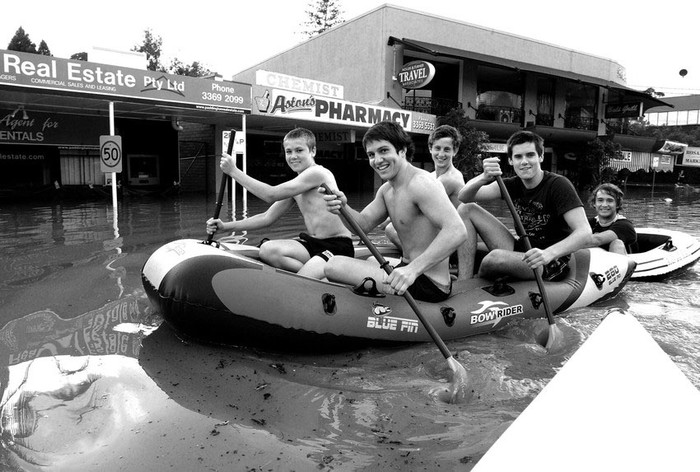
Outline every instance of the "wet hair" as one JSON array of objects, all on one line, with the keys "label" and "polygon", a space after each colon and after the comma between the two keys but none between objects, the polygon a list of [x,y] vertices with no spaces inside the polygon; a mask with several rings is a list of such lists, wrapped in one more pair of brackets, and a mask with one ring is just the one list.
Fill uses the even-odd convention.
[{"label": "wet hair", "polygon": [[462,137],[459,131],[454,127],[450,125],[441,125],[436,128],[430,135],[428,139],[429,147],[432,147],[433,143],[438,140],[444,138],[451,138],[452,140],[453,146],[455,149],[459,148],[462,142]]},{"label": "wet hair", "polygon": [[315,136],[313,132],[305,128],[298,127],[293,129],[286,134],[283,140],[283,148],[285,141],[295,139],[304,139],[310,151],[316,148],[316,140]]},{"label": "wet hair", "polygon": [[510,136],[507,142],[507,149],[508,157],[512,159],[512,148],[517,145],[529,143],[534,143],[537,154],[541,157],[544,155],[544,141],[542,137],[530,131],[519,131]]},{"label": "wet hair", "polygon": [[383,121],[372,126],[365,134],[362,141],[363,145],[366,151],[368,143],[383,140],[388,142],[393,145],[397,152],[405,148],[407,160],[411,160],[415,150],[415,146],[410,136],[398,123],[391,121]]},{"label": "wet hair", "polygon": [[595,206],[595,202],[596,198],[598,192],[601,191],[615,198],[616,204],[616,209],[618,212],[622,210],[624,193],[617,185],[607,182],[609,183],[603,183],[597,186],[592,192],[589,198],[589,201],[592,206]]}]

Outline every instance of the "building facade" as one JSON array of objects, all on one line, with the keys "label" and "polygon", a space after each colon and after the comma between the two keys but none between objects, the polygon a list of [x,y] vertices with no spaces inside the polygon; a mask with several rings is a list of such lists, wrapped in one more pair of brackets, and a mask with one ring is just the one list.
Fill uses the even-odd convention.
[{"label": "building facade", "polygon": [[[256,84],[256,73],[261,69],[343,85],[346,98],[355,102],[396,108],[439,116],[454,108],[463,108],[473,127],[487,133],[497,153],[512,132],[522,129],[529,129],[543,136],[547,148],[545,167],[575,178],[588,142],[599,138],[617,141],[629,152],[651,152],[655,144],[626,134],[629,120],[637,119],[649,110],[667,104],[649,95],[626,87],[624,67],[614,61],[498,31],[386,4],[333,28],[235,75],[233,80]],[[405,68],[420,62],[428,63],[433,73],[432,81],[418,88],[408,85],[401,76]],[[423,138],[418,136],[417,161],[429,160]]]}]

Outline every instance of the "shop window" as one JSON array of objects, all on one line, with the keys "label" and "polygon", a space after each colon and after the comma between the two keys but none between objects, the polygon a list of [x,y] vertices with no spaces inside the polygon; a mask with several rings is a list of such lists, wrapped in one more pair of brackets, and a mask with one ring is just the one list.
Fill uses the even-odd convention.
[{"label": "shop window", "polygon": [[565,92],[565,127],[569,128],[589,130],[597,130],[598,126],[597,113],[598,91],[598,87],[591,85],[568,81],[564,82]]},{"label": "shop window", "polygon": [[699,112],[700,110],[690,110],[688,113],[688,125],[695,125],[700,124],[699,121]]},{"label": "shop window", "polygon": [[537,125],[553,126],[554,118],[555,83],[555,80],[550,78],[537,78],[537,108],[535,120]]},{"label": "shop window", "polygon": [[477,106],[476,119],[513,123],[522,123],[522,109],[524,84],[521,74],[516,71],[486,66],[479,66],[477,72],[477,95],[476,102]]},{"label": "shop window", "polygon": [[159,164],[158,155],[146,154],[128,154],[128,170],[129,184],[133,186],[160,185]]}]

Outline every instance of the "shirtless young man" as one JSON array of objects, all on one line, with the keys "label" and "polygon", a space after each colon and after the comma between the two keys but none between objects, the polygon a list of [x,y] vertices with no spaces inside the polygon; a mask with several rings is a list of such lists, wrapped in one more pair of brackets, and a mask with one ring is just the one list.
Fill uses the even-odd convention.
[{"label": "shirtless young man", "polygon": [[288,132],[283,141],[283,147],[287,164],[298,175],[293,179],[275,186],[268,185],[243,173],[236,165],[232,156],[224,153],[220,165],[222,171],[227,174],[253,194],[272,205],[263,213],[241,220],[223,223],[220,219],[208,219],[207,224],[207,231],[211,233],[224,230],[240,231],[261,229],[269,226],[275,222],[296,203],[304,219],[307,233],[301,233],[297,239],[289,240],[273,240],[265,242],[260,248],[260,259],[273,266],[315,278],[323,278],[323,265],[333,255],[355,256],[350,232],[343,224],[339,216],[328,213],[323,196],[316,191],[323,182],[333,189],[338,187],[333,174],[327,169],[315,163],[316,143],[314,133],[301,127]]},{"label": "shirtless young man", "polygon": [[385,183],[378,190],[374,199],[360,213],[347,206],[347,199],[342,192],[337,192],[337,196],[325,196],[329,211],[339,213],[341,205],[346,207],[350,215],[364,231],[369,232],[390,216],[403,246],[403,259],[388,276],[375,260],[360,260],[339,256],[332,257],[325,267],[325,274],[328,280],[357,285],[367,277],[374,278],[380,291],[402,295],[407,290],[418,300],[437,302],[444,300],[451,295],[451,281],[448,258],[466,239],[466,230],[455,208],[450,201],[442,184],[427,172],[412,165],[409,161],[413,154],[414,146],[410,136],[397,123],[385,121],[377,124],[368,130],[363,139],[363,145],[368,156],[370,165]]},{"label": "shirtless young man", "polygon": [[[461,204],[458,198],[458,194],[465,184],[463,174],[454,166],[453,159],[458,152],[462,141],[461,135],[457,129],[449,125],[441,125],[434,130],[430,135],[428,139],[429,148],[434,165],[434,170],[431,174],[442,184],[450,200],[456,208]],[[389,223],[385,228],[385,232],[389,240],[401,249],[402,246],[394,228],[393,224]]]},{"label": "shirtless young man", "polygon": [[[588,246],[591,239],[591,230],[581,201],[574,187],[566,177],[543,170],[541,166],[544,159],[544,145],[541,137],[529,131],[519,131],[512,135],[507,142],[508,160],[517,175],[503,180],[525,229],[532,248],[526,252],[523,241],[515,238],[508,228],[493,215],[474,202],[493,200],[503,198],[495,177],[502,174],[498,157],[488,158],[483,161],[483,173],[469,180],[458,196],[465,204],[460,206],[459,212],[465,223],[469,235],[466,273],[473,273],[478,233],[489,250],[482,262],[479,271],[480,276],[490,278],[511,275],[520,279],[534,279],[533,270],[552,264],[558,268],[564,267],[559,261],[575,251]],[[545,270],[544,278],[551,277]],[[460,259],[460,274],[462,269]]]}]

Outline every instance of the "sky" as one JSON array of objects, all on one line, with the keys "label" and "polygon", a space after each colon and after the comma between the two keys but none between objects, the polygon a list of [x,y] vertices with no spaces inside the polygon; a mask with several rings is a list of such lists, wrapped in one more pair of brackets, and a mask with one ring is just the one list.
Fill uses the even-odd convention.
[{"label": "sky", "polygon": [[[72,0],[29,0],[4,2],[0,19],[0,49],[5,49],[20,25],[37,46],[43,39],[54,56],[68,58],[74,53],[97,47],[127,51],[143,43],[145,29],[162,38],[162,63],[167,64],[175,57],[186,64],[196,61],[227,78],[287,49],[304,40],[302,23],[308,19],[306,12],[316,0],[202,0],[189,2],[129,0],[115,2]],[[533,39],[615,61],[627,69],[627,86],[640,90],[652,88],[668,97],[700,93],[700,55],[697,48],[700,27],[690,0],[585,0],[574,2],[558,0],[429,0],[338,0],[344,19],[349,20],[386,3]],[[679,74],[681,68],[688,71],[684,77]]]}]

